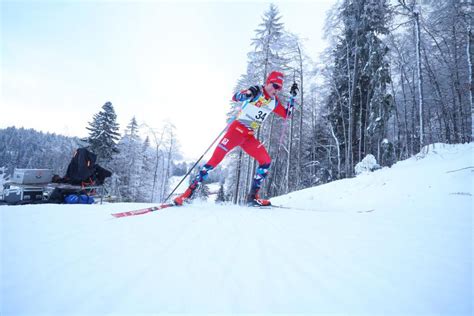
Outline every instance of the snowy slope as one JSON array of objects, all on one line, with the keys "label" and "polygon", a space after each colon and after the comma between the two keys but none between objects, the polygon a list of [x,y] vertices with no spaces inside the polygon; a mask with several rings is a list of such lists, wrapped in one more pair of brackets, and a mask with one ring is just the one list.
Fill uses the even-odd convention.
[{"label": "snowy slope", "polygon": [[22,206],[0,206],[1,232],[1,274],[0,297],[1,315],[25,314],[88,315],[166,313],[283,313],[388,315],[471,315],[473,294],[472,256],[474,144],[453,146],[437,145],[422,157],[415,157],[379,171],[274,198],[272,202],[297,208],[293,210],[265,210],[202,203],[129,218],[113,219],[109,213],[144,207],[145,204],[115,204],[84,206],[44,205]]}]

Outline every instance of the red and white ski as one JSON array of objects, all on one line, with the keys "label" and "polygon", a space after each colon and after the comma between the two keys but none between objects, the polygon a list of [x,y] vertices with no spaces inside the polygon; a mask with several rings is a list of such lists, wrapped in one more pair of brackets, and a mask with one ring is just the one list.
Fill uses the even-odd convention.
[{"label": "red and white ski", "polygon": [[147,208],[129,211],[116,213],[112,213],[111,215],[117,218],[132,216],[140,215],[160,210],[170,207],[175,206],[175,204],[171,203],[166,203],[164,204],[163,204]]}]

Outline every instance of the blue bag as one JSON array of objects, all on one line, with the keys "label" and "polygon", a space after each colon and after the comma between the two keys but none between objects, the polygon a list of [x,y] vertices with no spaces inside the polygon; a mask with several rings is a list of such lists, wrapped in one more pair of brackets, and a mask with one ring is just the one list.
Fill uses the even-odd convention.
[{"label": "blue bag", "polygon": [[91,196],[90,196],[83,194],[80,195],[76,194],[70,194],[65,197],[65,203],[68,204],[93,204],[94,202],[94,198]]}]

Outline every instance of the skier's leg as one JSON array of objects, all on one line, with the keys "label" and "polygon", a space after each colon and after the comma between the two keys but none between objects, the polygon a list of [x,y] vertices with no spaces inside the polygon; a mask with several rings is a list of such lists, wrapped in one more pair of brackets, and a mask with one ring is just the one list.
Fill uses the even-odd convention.
[{"label": "skier's leg", "polygon": [[237,121],[234,121],[229,127],[229,128],[225,135],[224,135],[215,149],[211,157],[206,164],[212,166],[212,168],[215,168],[233,148],[240,145],[244,143],[250,135],[253,135],[253,131],[249,131],[247,128]]},{"label": "skier's leg", "polygon": [[260,189],[263,181],[266,177],[268,173],[271,163],[271,158],[262,143],[254,137],[249,139],[243,144],[241,146],[245,152],[246,152],[251,156],[258,161],[259,165],[256,171],[256,173],[252,182],[252,186],[248,198],[248,203],[254,205],[271,205],[270,200],[260,199],[258,192]]},{"label": "skier's leg", "polygon": [[198,174],[184,193],[174,199],[175,204],[182,205],[184,201],[190,198],[198,186],[204,181],[205,181],[208,175],[208,172],[215,168],[232,149],[244,142],[247,135],[245,135],[244,130],[236,120],[229,127],[229,128],[222,138],[217,146],[208,162],[202,167]]}]

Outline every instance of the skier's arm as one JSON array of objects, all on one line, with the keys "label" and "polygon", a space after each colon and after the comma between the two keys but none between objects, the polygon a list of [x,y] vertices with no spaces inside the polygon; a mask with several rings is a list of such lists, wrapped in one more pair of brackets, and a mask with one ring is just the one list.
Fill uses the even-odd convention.
[{"label": "skier's arm", "polygon": [[261,94],[261,90],[259,86],[253,86],[248,89],[235,93],[232,99],[233,101],[237,102],[241,102],[253,99]]},{"label": "skier's arm", "polygon": [[283,105],[277,97],[276,100],[277,104],[273,112],[285,119],[289,117],[291,115],[295,102],[295,98],[292,96],[291,96],[286,106]]},{"label": "skier's arm", "polygon": [[277,97],[276,98],[277,105],[276,106],[274,110],[274,112],[285,119],[291,115],[293,108],[295,104],[295,100],[297,93],[299,89],[297,84],[298,83],[294,82],[290,89],[290,95],[291,95],[286,107],[283,106]]},{"label": "skier's arm", "polygon": [[291,115],[293,108],[295,104],[295,100],[298,90],[298,85],[294,82],[290,90],[290,95],[291,95],[286,107],[283,106],[277,97],[276,98],[277,105],[274,110],[274,112],[285,119]]}]

